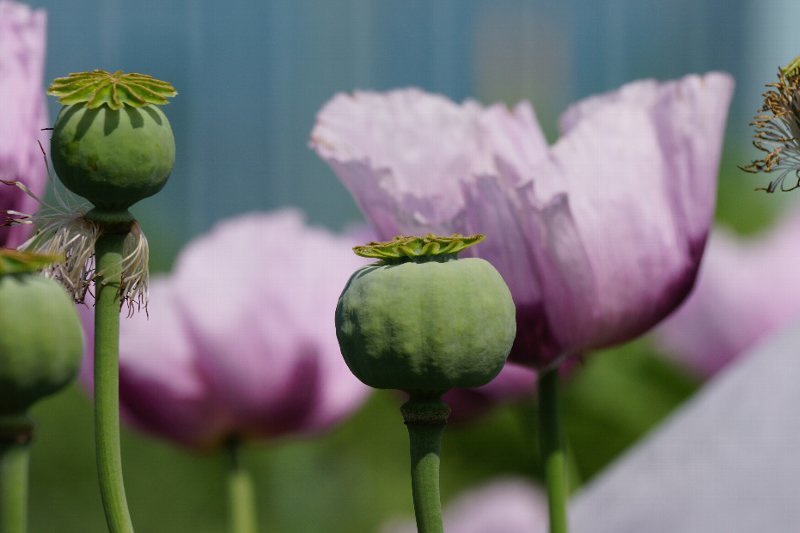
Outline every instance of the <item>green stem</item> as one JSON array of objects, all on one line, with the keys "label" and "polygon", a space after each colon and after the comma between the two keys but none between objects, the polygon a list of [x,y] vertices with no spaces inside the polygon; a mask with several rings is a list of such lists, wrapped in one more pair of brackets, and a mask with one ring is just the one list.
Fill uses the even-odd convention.
[{"label": "green stem", "polygon": [[541,453],[544,469],[548,500],[550,523],[550,533],[567,533],[568,529],[567,512],[567,504],[568,490],[566,463],[566,449],[562,433],[558,386],[559,376],[559,368],[551,368],[540,373],[538,386],[539,396]]},{"label": "green stem", "polygon": [[229,458],[228,487],[229,501],[230,533],[258,533],[254,484],[248,471],[241,466],[239,459],[239,441],[231,440],[227,446]]},{"label": "green stem", "polygon": [[96,279],[94,376],[95,396],[95,432],[97,464],[101,495],[108,527],[111,533],[133,533],[133,526],[128,509],[123,481],[120,446],[119,411],[119,326],[121,302],[119,293],[123,254],[123,246],[126,234],[103,233],[96,242]]},{"label": "green stem", "polygon": [[26,417],[0,417],[0,533],[25,533],[27,529],[28,475],[29,454],[32,425]]},{"label": "green stem", "polygon": [[443,526],[439,485],[439,477],[441,436],[451,409],[438,398],[416,397],[412,394],[410,400],[400,408],[409,433],[410,445],[412,489],[414,508],[418,533],[443,533]]}]

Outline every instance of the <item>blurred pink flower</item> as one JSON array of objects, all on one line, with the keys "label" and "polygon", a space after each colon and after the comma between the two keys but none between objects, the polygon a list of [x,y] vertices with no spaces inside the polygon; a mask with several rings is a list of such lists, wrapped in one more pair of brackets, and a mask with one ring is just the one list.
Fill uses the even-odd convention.
[{"label": "blurred pink flower", "polygon": [[[360,406],[369,391],[348,370],[339,351],[333,321],[337,298],[352,272],[365,263],[350,250],[356,244],[348,238],[305,226],[301,213],[289,209],[269,214],[250,214],[227,220],[188,245],[179,256],[173,274],[152,281],[148,317],[142,312],[122,321],[120,345],[120,403],[126,420],[143,429],[197,449],[211,448],[230,438],[263,438],[320,431],[342,420]],[[85,365],[84,381],[90,381],[91,365]]]},{"label": "blurred pink flower", "polygon": [[[28,6],[12,1],[0,0],[0,107],[0,180],[23,182],[31,191],[38,195],[44,191],[47,179],[47,171],[43,156],[37,141],[46,139],[46,132],[40,131],[49,125],[43,84],[46,38],[46,14],[44,10],[31,10]],[[6,216],[8,210],[31,214],[38,208],[37,202],[16,187],[0,184],[0,224]],[[31,231],[32,226],[24,224],[11,227],[0,226],[0,247],[15,247],[22,243]]]},{"label": "blurred pink flower", "polygon": [[[485,484],[460,495],[447,505],[444,514],[444,525],[447,533],[546,533],[548,524],[547,504],[542,493],[529,482],[514,478],[501,478]],[[403,521],[388,523],[381,529],[381,533],[413,533],[417,530],[412,522]]]},{"label": "blurred pink flower", "polygon": [[549,147],[528,103],[521,103],[512,110],[498,104],[485,108],[471,101],[458,105],[443,97],[412,89],[381,93],[338,94],[320,111],[310,144],[335,171],[382,239],[398,234],[481,232],[487,235],[486,241],[472,250],[493,263],[507,281],[517,304],[518,333],[511,359],[533,367],[546,367],[561,357],[626,341],[643,333],[674,309],[692,287],[713,213],[717,171],[727,110],[734,81],[726,74],[714,73],[663,83],[650,80],[631,83],[614,92],[586,99],[572,106],[561,119],[562,138]]},{"label": "blurred pink flower", "polygon": [[655,337],[667,355],[702,376],[709,377],[756,344],[789,324],[800,315],[800,283],[795,270],[800,261],[800,249],[797,242],[800,231],[800,213],[782,219],[774,229],[763,235],[747,238],[737,237],[723,228],[714,229],[699,273],[696,287],[683,306],[657,329]]},{"label": "blurred pink flower", "polygon": [[536,372],[526,367],[509,362],[507,362],[499,374],[489,383],[481,387],[451,390],[444,395],[443,400],[453,409],[447,422],[455,423],[472,421],[498,405],[530,398],[536,389],[537,376]]}]

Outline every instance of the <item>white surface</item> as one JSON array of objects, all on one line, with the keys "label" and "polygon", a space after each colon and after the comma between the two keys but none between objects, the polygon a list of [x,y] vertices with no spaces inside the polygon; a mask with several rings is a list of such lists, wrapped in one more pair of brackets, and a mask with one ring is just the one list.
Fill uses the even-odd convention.
[{"label": "white surface", "polygon": [[610,467],[574,498],[571,508],[571,532],[578,533],[792,533],[800,531],[800,324],[796,324],[758,347],[709,383],[692,399],[639,445]]}]

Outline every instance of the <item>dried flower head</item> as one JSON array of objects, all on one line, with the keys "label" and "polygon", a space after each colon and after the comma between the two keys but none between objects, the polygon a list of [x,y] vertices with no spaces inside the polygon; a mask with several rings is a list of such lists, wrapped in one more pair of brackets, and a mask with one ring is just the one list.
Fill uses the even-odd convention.
[{"label": "dried flower head", "polygon": [[[767,85],[770,89],[763,94],[764,102],[762,107],[751,124],[757,128],[752,145],[766,154],[763,158],[754,161],[741,169],[754,173],[777,173],[777,177],[764,187],[758,189],[771,193],[777,190],[790,191],[800,187],[800,55],[783,68],[779,68],[778,81]],[[784,185],[784,181],[789,174],[794,174],[795,182],[788,187]]]},{"label": "dried flower head", "polygon": [[[56,190],[57,205],[53,205],[43,201],[21,182],[0,180],[3,185],[17,187],[39,203],[41,209],[34,215],[10,211],[0,223],[9,225],[22,224],[34,224],[37,228],[34,235],[18,247],[18,251],[61,257],[60,261],[43,266],[42,271],[44,275],[57,281],[63,286],[76,302],[83,303],[97,274],[95,267],[95,244],[101,233],[101,226],[88,215],[89,209],[86,205],[69,205],[67,200]],[[149,274],[149,244],[138,223],[132,219],[130,231],[126,239],[123,254],[120,293],[121,303],[127,305],[129,315],[143,307],[147,309]]]}]

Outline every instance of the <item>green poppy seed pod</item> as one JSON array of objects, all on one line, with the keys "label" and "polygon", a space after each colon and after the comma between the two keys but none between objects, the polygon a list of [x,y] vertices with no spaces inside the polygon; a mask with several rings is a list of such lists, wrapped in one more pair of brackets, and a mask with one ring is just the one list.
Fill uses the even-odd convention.
[{"label": "green poppy seed pod", "polygon": [[452,388],[474,387],[486,384],[500,372],[510,351],[516,332],[515,307],[509,290],[501,276],[489,262],[478,258],[456,259],[458,251],[481,240],[483,236],[461,237],[438,237],[430,235],[423,237],[399,237],[387,243],[376,243],[354,249],[360,255],[382,259],[379,263],[364,267],[353,274],[340,297],[336,311],[336,329],[341,351],[347,364],[356,377],[374,388],[403,390],[409,393],[436,396]]},{"label": "green poppy seed pod", "polygon": [[69,190],[87,199],[100,209],[113,210],[125,209],[142,199],[156,194],[166,183],[175,161],[175,142],[169,122],[163,112],[156,106],[113,110],[105,106],[89,110],[83,102],[63,107],[56,120],[51,141],[51,156],[57,176]]},{"label": "green poppy seed pod", "polygon": [[[27,268],[24,263],[30,265],[36,262],[34,254],[4,250],[0,256],[0,392],[0,416],[23,414],[33,403],[60,390],[74,379],[80,366],[83,340],[81,324],[72,300],[58,283]],[[34,264],[32,268],[40,268]]]},{"label": "green poppy seed pod", "polygon": [[175,159],[175,141],[168,119],[158,106],[167,102],[166,97],[177,94],[170,84],[139,74],[109,73],[100,70],[56,79],[47,94],[59,96],[61,103],[66,105],[60,111],[53,129],[51,141],[51,156],[56,173],[67,188],[90,201],[100,210],[115,211],[126,209],[140,200],[153,195],[163,188],[171,172]]}]

